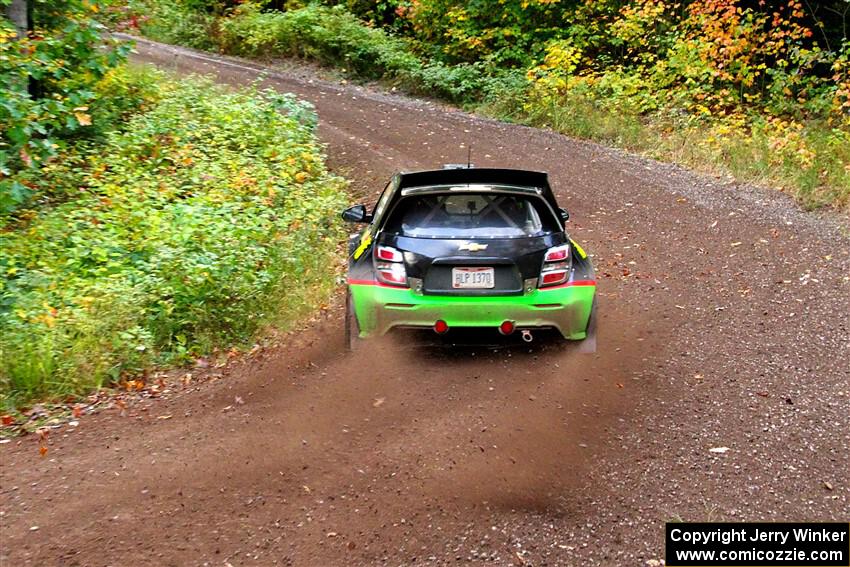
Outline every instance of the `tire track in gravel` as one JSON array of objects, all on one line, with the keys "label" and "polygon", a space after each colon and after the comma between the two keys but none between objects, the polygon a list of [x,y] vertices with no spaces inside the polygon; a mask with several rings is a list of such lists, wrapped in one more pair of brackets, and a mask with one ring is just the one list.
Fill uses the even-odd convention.
[{"label": "tire track in gravel", "polygon": [[[2,565],[328,565],[431,564],[635,565],[662,556],[664,520],[848,520],[850,453],[850,247],[846,219],[801,213],[783,195],[727,183],[553,133],[481,119],[444,106],[320,80],[308,72],[277,72],[249,62],[139,41],[136,59],[176,71],[212,74],[224,84],[245,85],[264,75],[263,85],[303,97],[316,105],[330,166],[350,178],[355,192],[371,201],[393,172],[465,160],[469,142],[475,164],[549,170],[560,201],[573,213],[572,233],[596,258],[602,302],[599,354],[585,357],[550,343],[528,349],[432,351],[389,339],[354,357],[343,352],[339,311],[280,348],[238,363],[226,377],[122,419],[107,411],[55,436],[48,459],[39,459],[31,438],[1,447]],[[708,453],[713,446],[729,446],[726,455]]]}]

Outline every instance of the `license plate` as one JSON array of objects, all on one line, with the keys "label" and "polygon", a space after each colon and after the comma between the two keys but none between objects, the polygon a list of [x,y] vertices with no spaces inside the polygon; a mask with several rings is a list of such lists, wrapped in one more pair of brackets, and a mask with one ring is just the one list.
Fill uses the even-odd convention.
[{"label": "license plate", "polygon": [[490,289],[494,288],[494,268],[490,267],[465,267],[461,268],[452,268],[452,287],[456,289]]}]

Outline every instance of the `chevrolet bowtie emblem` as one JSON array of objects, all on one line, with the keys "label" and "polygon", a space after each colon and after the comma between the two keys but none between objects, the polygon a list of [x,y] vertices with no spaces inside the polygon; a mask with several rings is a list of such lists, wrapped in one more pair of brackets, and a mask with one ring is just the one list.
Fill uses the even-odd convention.
[{"label": "chevrolet bowtie emblem", "polygon": [[459,246],[459,250],[467,250],[473,252],[481,251],[486,249],[488,245],[475,243],[464,243]]}]

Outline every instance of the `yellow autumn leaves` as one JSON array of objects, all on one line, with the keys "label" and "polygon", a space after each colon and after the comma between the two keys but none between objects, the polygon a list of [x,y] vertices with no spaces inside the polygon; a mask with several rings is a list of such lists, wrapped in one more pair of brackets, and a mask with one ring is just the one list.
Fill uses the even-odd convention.
[{"label": "yellow autumn leaves", "polygon": [[80,107],[73,108],[73,113],[76,119],[81,126],[90,126],[92,123],[92,119],[90,114],[88,114],[88,110],[89,110],[87,106]]}]

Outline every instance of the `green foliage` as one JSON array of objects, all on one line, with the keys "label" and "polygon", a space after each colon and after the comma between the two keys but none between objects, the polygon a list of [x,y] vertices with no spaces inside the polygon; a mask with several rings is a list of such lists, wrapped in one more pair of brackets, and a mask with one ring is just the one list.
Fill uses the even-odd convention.
[{"label": "green foliage", "polygon": [[518,72],[495,68],[485,63],[450,65],[437,60],[423,60],[414,53],[409,42],[379,29],[368,27],[341,6],[329,8],[317,5],[285,12],[263,11],[248,3],[237,9],[229,17],[218,21],[218,48],[224,52],[252,57],[295,57],[313,60],[325,65],[340,68],[352,77],[371,80],[383,80],[412,93],[438,97],[459,103],[485,100],[504,89],[507,84],[516,85],[523,82]]},{"label": "green foliage", "polygon": [[373,26],[379,26],[392,29],[396,31],[408,31],[410,22],[404,17],[411,4],[406,0],[346,0],[342,2],[327,2],[327,4],[342,4],[355,16]]},{"label": "green foliage", "polygon": [[[159,90],[148,111],[133,116],[122,131],[110,131],[96,151],[85,145],[42,167],[45,178],[69,185],[63,191],[77,195],[0,234],[0,391],[19,400],[45,395],[82,392],[142,370],[152,363],[166,363],[209,352],[213,347],[248,341],[262,326],[275,322],[292,323],[329,292],[340,228],[333,220],[343,201],[343,181],[327,174],[314,133],[315,116],[310,108],[292,97],[251,89],[231,93],[199,79],[184,80],[178,85],[157,74]],[[111,84],[127,84],[134,79],[113,75]]]},{"label": "green foliage", "polygon": [[46,207],[60,203],[79,194],[79,188],[85,186],[85,180],[89,172],[88,157],[101,151],[100,146],[108,132],[123,129],[127,121],[133,114],[143,111],[156,102],[159,95],[157,84],[159,78],[156,74],[140,72],[129,73],[122,67],[111,71],[92,87],[93,102],[89,111],[92,124],[88,135],[65,140],[60,147],[63,148],[52,158],[20,169],[5,180],[10,187],[24,187],[26,198],[4,209],[0,208],[0,230],[6,225],[24,223]]},{"label": "green foliage", "polygon": [[139,20],[140,31],[147,36],[160,41],[178,44],[199,49],[212,49],[216,46],[213,37],[215,32],[213,27],[215,22],[215,17],[206,11],[192,10],[190,6],[179,2],[161,2],[157,4],[157,9],[154,13]]},{"label": "green foliage", "polygon": [[[850,162],[845,143],[850,135],[850,81],[847,64],[847,42],[839,52],[825,51],[812,41],[813,33],[805,24],[803,5],[795,0],[779,5],[771,15],[742,5],[736,0],[695,0],[684,7],[661,0],[634,0],[608,16],[609,44],[618,49],[616,61],[600,67],[595,57],[599,41],[582,43],[568,39],[549,42],[544,58],[528,71],[529,87],[520,115],[530,123],[551,125],[562,131],[595,139],[608,139],[603,130],[622,128],[625,133],[617,143],[694,165],[732,173],[742,179],[778,184],[795,194],[805,207],[831,205],[846,209],[850,203]],[[577,109],[592,117],[587,132],[576,125],[587,121],[583,116],[570,123],[563,117],[574,116]],[[642,124],[643,135],[635,136],[634,124]]]},{"label": "green foliage", "polygon": [[[344,3],[367,23],[340,6],[313,5],[301,8],[278,2],[247,3],[221,14],[208,26],[217,50],[252,57],[302,57],[341,69],[354,78],[380,80],[414,94],[435,96],[463,105],[484,108],[502,117],[557,129],[564,132],[654,152],[655,157],[681,160],[716,171],[731,171],[745,179],[778,184],[796,194],[805,206],[848,206],[850,169],[845,149],[850,123],[850,44],[842,35],[848,21],[825,16],[842,13],[842,0],[820,1],[785,0],[764,5],[735,0],[690,0],[684,4],[666,0],[577,0],[563,3],[550,0],[511,0],[464,2],[449,0],[348,1]],[[642,142],[660,135],[672,141],[669,146]],[[147,0],[149,13],[156,14],[161,0]],[[687,140],[688,153],[678,151],[673,140]]]},{"label": "green foliage", "polygon": [[498,2],[457,2],[449,0],[426,0],[412,3],[410,9],[404,11],[402,16],[410,21],[416,35],[425,45],[438,47],[440,56],[451,63],[485,61],[507,67],[527,67],[541,54],[541,48],[549,40],[561,38],[565,27],[563,18],[564,8],[555,0],[502,0]]},{"label": "green foliage", "polygon": [[93,139],[112,127],[112,119],[121,112],[126,102],[112,96],[97,96],[96,86],[109,72],[123,61],[129,48],[103,39],[101,25],[93,19],[99,9],[96,2],[70,0],[48,3],[36,3],[35,29],[28,37],[18,40],[10,23],[4,18],[0,19],[0,149],[0,214],[7,213],[26,204],[33,198],[33,188],[14,179],[15,173],[28,169],[36,169],[65,148],[69,140],[84,138]]},{"label": "green foliage", "polygon": [[353,74],[372,79],[416,66],[420,61],[408,51],[401,40],[389,36],[380,30],[367,27],[340,6],[332,8],[317,6],[286,12],[262,12],[254,5],[247,4],[234,12],[232,17],[221,21],[221,47],[228,52],[252,56],[288,56],[308,58],[349,69]]}]

